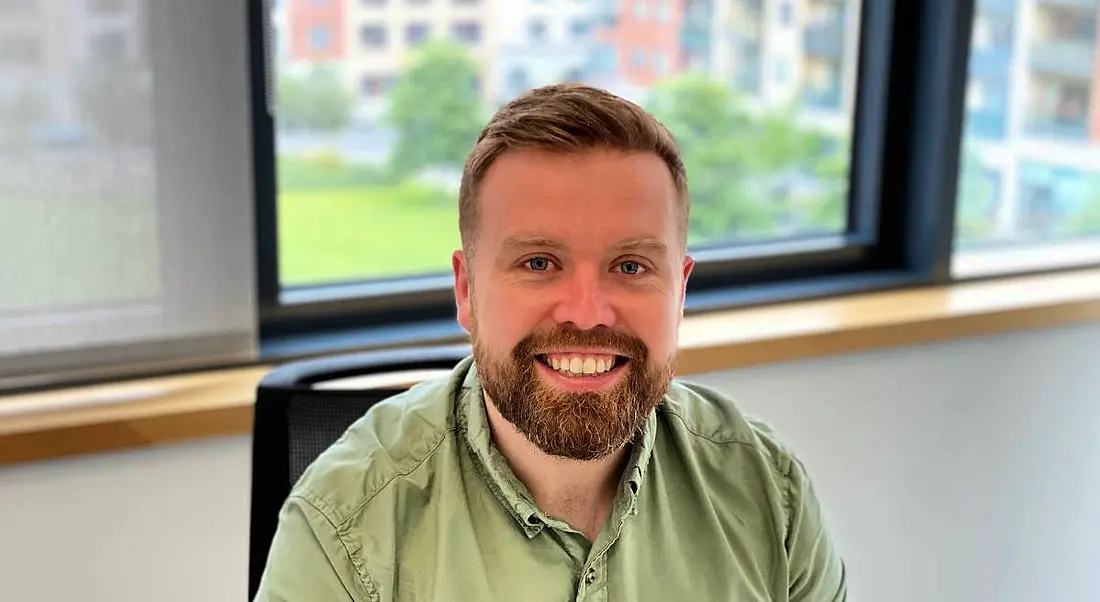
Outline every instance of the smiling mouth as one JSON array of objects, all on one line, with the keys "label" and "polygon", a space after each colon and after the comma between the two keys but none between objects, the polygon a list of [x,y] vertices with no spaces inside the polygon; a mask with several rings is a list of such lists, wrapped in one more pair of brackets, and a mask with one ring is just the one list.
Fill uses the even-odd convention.
[{"label": "smiling mouth", "polygon": [[536,359],[546,367],[568,377],[580,378],[601,376],[625,366],[630,360],[626,356],[612,354],[602,355],[556,354],[542,354],[536,355]]}]

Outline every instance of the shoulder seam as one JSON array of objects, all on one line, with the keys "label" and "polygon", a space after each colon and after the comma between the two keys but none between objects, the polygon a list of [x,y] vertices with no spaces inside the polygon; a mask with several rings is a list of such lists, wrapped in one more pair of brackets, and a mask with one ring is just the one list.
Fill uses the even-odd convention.
[{"label": "shoulder seam", "polygon": [[[449,426],[443,429],[438,439],[432,444],[430,449],[408,469],[396,471],[381,485],[368,495],[337,523],[333,523],[335,527],[341,530],[345,529],[348,522],[378,495],[384,491],[393,481],[400,477],[407,476],[421,467],[427,460],[431,458],[448,436],[455,431],[455,426]],[[328,506],[320,496],[306,485],[301,485],[300,490],[308,493],[314,506],[323,505],[332,515],[336,514],[335,510]],[[336,517],[327,517],[331,521]]]},{"label": "shoulder seam", "polygon": [[[357,576],[367,593],[369,602],[380,602],[380,595],[376,584],[365,567],[356,558],[349,546],[343,530],[339,525],[335,524],[325,511],[312,500],[300,493],[292,493],[289,497],[297,499],[310,506],[320,514],[333,530],[339,539],[348,559],[356,567]],[[352,593],[347,591],[346,585],[345,590],[350,598],[354,599]],[[333,559],[329,558],[330,565]]]}]

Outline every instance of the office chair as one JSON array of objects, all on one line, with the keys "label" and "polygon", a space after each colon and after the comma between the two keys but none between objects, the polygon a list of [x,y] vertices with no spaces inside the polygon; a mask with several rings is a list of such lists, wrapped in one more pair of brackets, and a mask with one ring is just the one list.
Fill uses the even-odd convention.
[{"label": "office chair", "polygon": [[421,371],[448,371],[471,353],[469,344],[426,348],[372,351],[290,362],[272,370],[259,383],[255,402],[253,431],[249,571],[249,601],[255,597],[277,525],[280,510],[294,484],[310,464],[374,404],[398,393],[408,387],[410,379],[390,378],[391,383],[371,388],[339,387],[338,380],[366,377],[376,381],[388,376],[400,376]]}]

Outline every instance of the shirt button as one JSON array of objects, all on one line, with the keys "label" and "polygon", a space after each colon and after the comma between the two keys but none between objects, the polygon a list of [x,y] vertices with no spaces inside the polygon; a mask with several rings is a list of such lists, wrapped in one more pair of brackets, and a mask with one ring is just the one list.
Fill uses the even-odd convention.
[{"label": "shirt button", "polygon": [[593,584],[596,579],[596,573],[594,569],[589,569],[585,576],[585,584],[589,585]]}]

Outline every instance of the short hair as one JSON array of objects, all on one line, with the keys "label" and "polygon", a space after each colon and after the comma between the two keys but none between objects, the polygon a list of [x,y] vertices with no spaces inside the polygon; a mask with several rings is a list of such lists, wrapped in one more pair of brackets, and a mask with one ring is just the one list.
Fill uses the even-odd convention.
[{"label": "short hair", "polygon": [[459,224],[462,246],[469,253],[473,252],[478,220],[478,196],[482,181],[497,158],[508,151],[524,149],[563,153],[576,153],[599,149],[635,153],[655,153],[663,160],[672,177],[679,203],[681,244],[686,245],[690,207],[685,169],[675,139],[665,126],[638,105],[604,90],[580,84],[554,84],[531,90],[517,97],[498,110],[481,132],[465,163],[459,193]]}]

